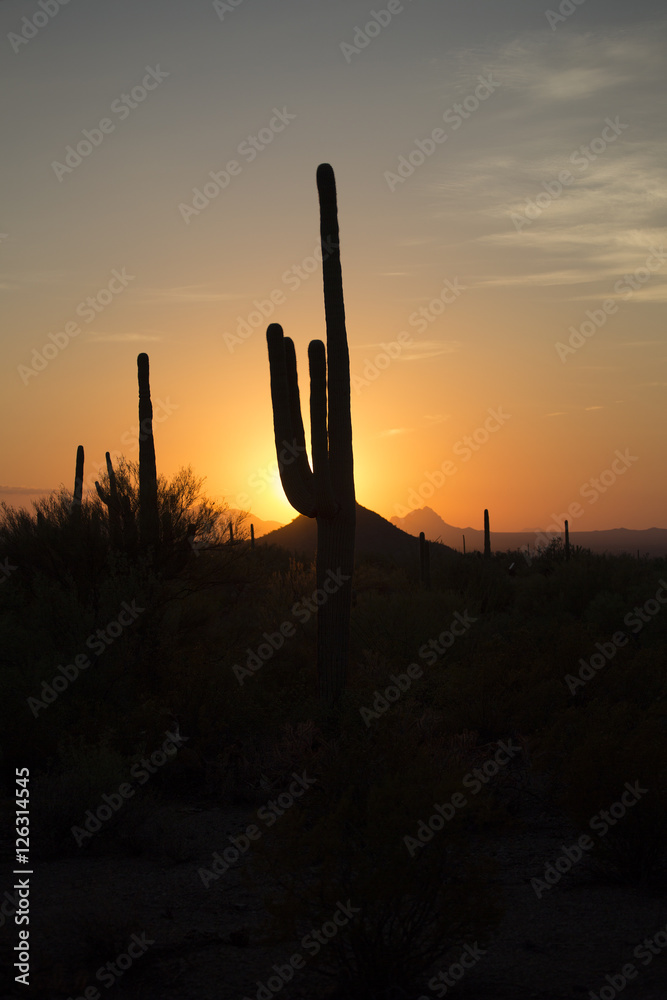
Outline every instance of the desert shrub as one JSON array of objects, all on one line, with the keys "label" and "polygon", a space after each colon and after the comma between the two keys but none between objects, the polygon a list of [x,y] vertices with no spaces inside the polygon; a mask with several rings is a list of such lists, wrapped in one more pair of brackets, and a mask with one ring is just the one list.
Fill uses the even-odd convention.
[{"label": "desert shrub", "polygon": [[625,815],[601,817],[594,827],[593,839],[595,843],[592,855],[604,871],[618,877],[644,881],[665,875],[667,854],[664,831],[667,827],[667,726],[658,706],[649,714],[626,702],[612,705],[598,702],[569,711],[565,726],[562,719],[555,727],[561,739],[562,752],[559,771],[562,784],[561,802],[569,816],[587,833],[593,818],[619,801],[629,786],[638,785],[642,791],[637,802],[626,808]]},{"label": "desert shrub", "polygon": [[[398,987],[410,995],[417,991],[425,971],[456,944],[487,939],[501,917],[498,902],[489,889],[489,867],[472,853],[467,835],[486,808],[482,796],[469,802],[429,843],[417,844],[418,823],[432,815],[435,803],[448,801],[453,793],[461,790],[461,772],[436,770],[424,742],[407,734],[397,740],[395,728],[378,726],[363,733],[345,726],[337,752],[323,771],[313,768],[319,783],[282,816],[271,833],[266,833],[254,846],[251,862],[254,875],[268,891],[266,901],[270,920],[266,929],[270,940],[295,940],[330,921],[340,902],[350,901],[357,912],[323,948],[319,970],[338,984],[339,995],[351,998],[382,998]],[[405,733],[406,713],[403,709],[399,732]]]}]

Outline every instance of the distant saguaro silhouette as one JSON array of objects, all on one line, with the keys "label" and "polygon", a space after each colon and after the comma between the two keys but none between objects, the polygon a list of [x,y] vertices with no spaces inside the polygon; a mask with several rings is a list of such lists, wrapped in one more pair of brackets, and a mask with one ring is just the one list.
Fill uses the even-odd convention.
[{"label": "distant saguaro silhouette", "polygon": [[149,359],[147,353],[140,353],[137,358],[139,391],[139,422],[140,426],[139,443],[139,538],[142,548],[157,547],[159,540],[159,521],[156,462],[153,432],[153,413],[150,393],[149,372]]}]

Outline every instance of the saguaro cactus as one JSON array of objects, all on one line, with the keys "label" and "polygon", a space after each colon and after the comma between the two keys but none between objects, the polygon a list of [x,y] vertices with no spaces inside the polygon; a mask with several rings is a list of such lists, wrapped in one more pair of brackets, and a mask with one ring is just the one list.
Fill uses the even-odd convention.
[{"label": "saguaro cactus", "polygon": [[137,358],[139,390],[139,420],[140,424],[139,441],[139,540],[142,548],[156,547],[159,541],[160,526],[159,521],[156,462],[152,422],[153,414],[150,394],[149,373],[149,359],[147,353],[140,353]]},{"label": "saguaro cactus", "polygon": [[488,509],[484,509],[484,558],[491,558],[490,532],[489,521],[489,516]]},{"label": "saguaro cactus", "polygon": [[112,547],[119,549],[123,547],[123,532],[121,520],[121,506],[115,473],[109,451],[105,454],[109,483],[109,489],[108,493],[103,489],[99,482],[95,480],[95,486],[100,499],[108,508],[109,536]]},{"label": "saguaro cactus", "polygon": [[420,558],[420,584],[426,589],[430,589],[430,559],[429,542],[425,538],[424,532],[421,532],[419,536]]},{"label": "saguaro cactus", "polygon": [[565,542],[565,559],[568,560],[570,559],[570,551],[569,528],[569,524],[567,518],[564,522]]},{"label": "saguaro cactus", "polygon": [[308,460],[301,412],[294,344],[278,324],[270,324],[267,333],[276,450],[282,484],[289,501],[298,512],[317,519],[317,587],[325,596],[318,609],[317,656],[320,698],[332,705],[344,691],[348,663],[356,514],[351,421],[349,355],[345,322],[335,180],[331,165],[321,164],[317,169],[327,342],[311,341],[308,349],[311,387],[310,398],[312,469]]},{"label": "saguaro cactus", "polygon": [[74,519],[80,519],[81,513],[83,484],[84,462],[84,448],[80,444],[77,449],[75,477],[72,506],[72,515]]}]

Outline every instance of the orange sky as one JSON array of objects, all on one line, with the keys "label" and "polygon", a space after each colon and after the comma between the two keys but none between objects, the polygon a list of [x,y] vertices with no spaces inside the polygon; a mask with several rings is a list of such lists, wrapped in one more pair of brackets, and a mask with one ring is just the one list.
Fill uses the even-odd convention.
[{"label": "orange sky", "polygon": [[[124,0],[102,12],[67,7],[5,63],[6,192],[11,192],[0,221],[4,312],[2,399],[6,427],[0,492],[21,503],[21,488],[50,488],[73,481],[76,446],[85,445],[87,477],[104,462],[105,450],[136,458],[136,355],[150,354],[158,468],[168,476],[187,463],[207,478],[208,491],[267,520],[294,517],[276,478],[265,331],[268,321],[279,321],[296,344],[303,404],[308,395],[307,343],[325,334],[320,265],[310,259],[318,243],[317,163],[329,160],[336,171],[350,356],[357,499],[388,518],[422,500],[453,525],[480,527],[487,506],[495,531],[540,529],[577,501],[584,508],[571,530],[665,526],[664,397],[667,282],[665,114],[665,24],[651,4],[629,25],[615,3],[598,15],[583,6],[555,30],[517,1],[481,29],[472,2],[449,21],[441,4],[407,5],[364,49],[342,51],[368,16],[365,5],[285,3],[280,17],[266,0],[246,0],[221,20],[214,10],[148,3],[127,32],[135,8]],[[8,0],[0,10],[5,35],[20,28],[24,5]],[[84,128],[99,144],[67,171],[67,149],[85,138]],[[253,326],[250,335],[236,343],[240,320]],[[207,182],[210,198],[192,201]]]}]

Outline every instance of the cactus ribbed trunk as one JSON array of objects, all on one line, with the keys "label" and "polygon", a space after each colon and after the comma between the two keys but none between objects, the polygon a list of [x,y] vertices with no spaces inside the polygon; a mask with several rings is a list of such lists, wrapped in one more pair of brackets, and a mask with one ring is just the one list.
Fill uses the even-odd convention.
[{"label": "cactus ribbed trunk", "polygon": [[80,520],[81,514],[84,467],[84,448],[80,444],[77,449],[75,477],[72,506],[72,515],[75,520]]},{"label": "cactus ribbed trunk", "polygon": [[425,538],[424,531],[419,534],[420,558],[420,584],[426,589],[430,589],[430,556],[429,543]]},{"label": "cactus ribbed trunk", "polygon": [[142,549],[157,548],[160,530],[159,519],[156,462],[152,422],[153,414],[150,394],[149,371],[149,358],[145,352],[137,357],[139,390],[139,539]]},{"label": "cactus ribbed trunk", "polygon": [[277,323],[267,329],[276,448],[281,479],[288,500],[300,513],[317,519],[318,531],[316,570],[319,603],[317,639],[318,680],[320,697],[328,705],[335,703],[345,688],[348,664],[356,510],[353,467],[349,357],[345,322],[335,180],[332,168],[326,163],[317,169],[327,342],[313,341],[309,344],[312,471],[308,461],[301,413],[294,345]]},{"label": "cactus ribbed trunk", "polygon": [[119,551],[123,546],[123,530],[121,520],[121,506],[115,473],[109,451],[105,454],[109,485],[109,490],[107,494],[96,480],[95,487],[102,502],[107,506],[108,512],[109,536],[111,546]]},{"label": "cactus ribbed trunk", "polygon": [[255,550],[255,541],[254,528],[254,524],[251,523],[250,528],[250,542],[251,550]]},{"label": "cactus ribbed trunk", "polygon": [[565,556],[566,560],[570,560],[570,550],[569,529],[569,525],[568,520],[564,520],[565,542]]},{"label": "cactus ribbed trunk", "polygon": [[490,530],[489,523],[489,516],[488,509],[484,509],[484,558],[491,558]]}]

